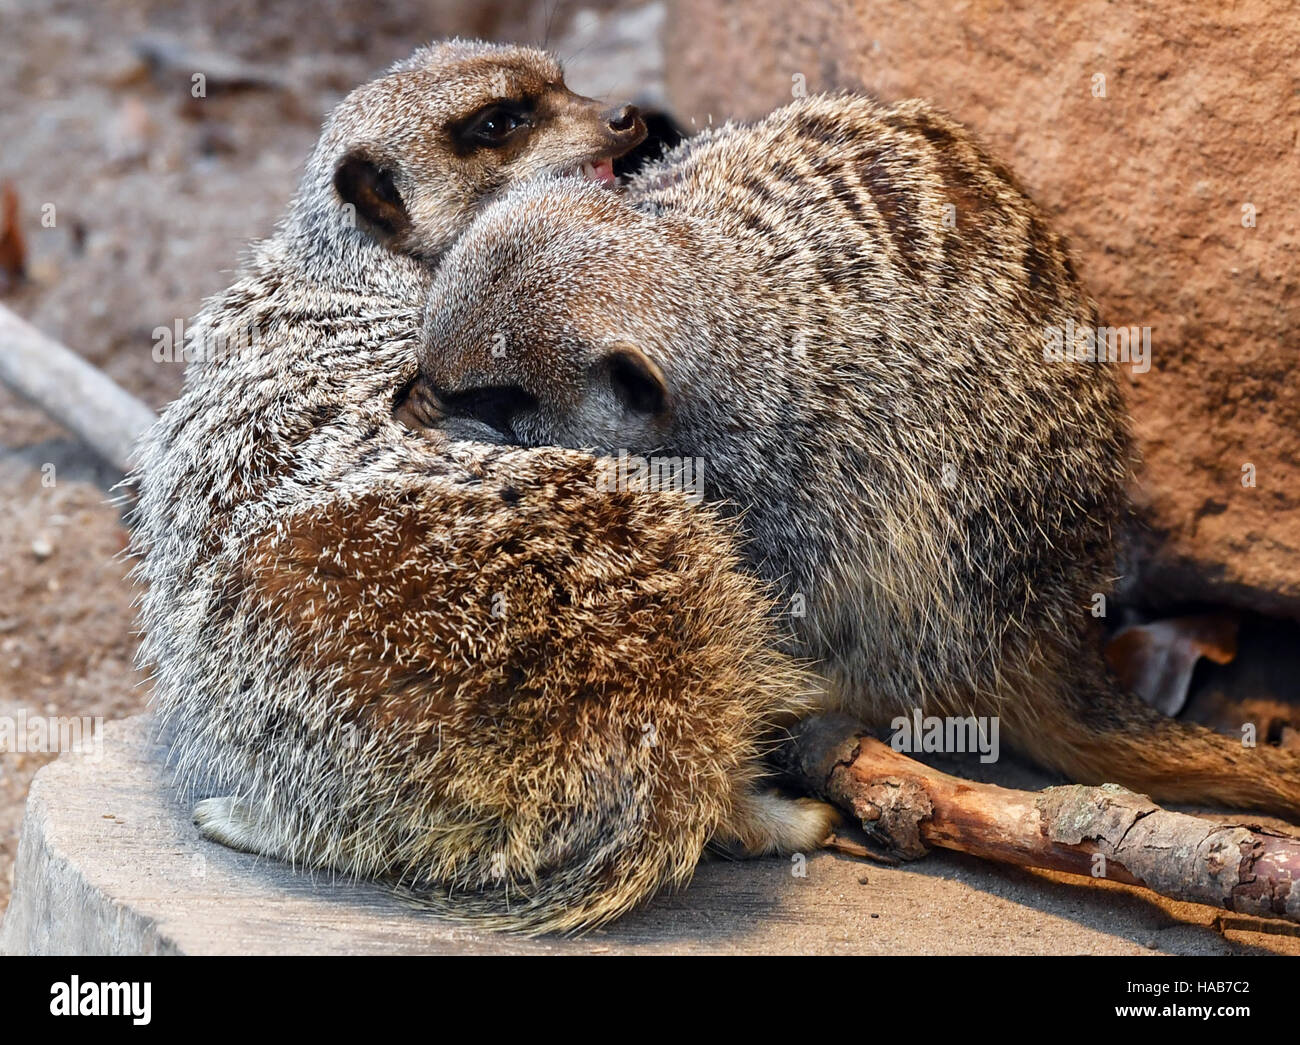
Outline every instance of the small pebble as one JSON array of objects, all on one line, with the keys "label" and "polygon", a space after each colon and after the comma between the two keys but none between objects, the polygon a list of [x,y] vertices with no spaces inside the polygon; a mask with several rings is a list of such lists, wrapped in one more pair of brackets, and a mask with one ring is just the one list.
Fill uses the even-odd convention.
[{"label": "small pebble", "polygon": [[51,542],[45,536],[39,536],[32,542],[31,549],[33,554],[38,561],[43,561],[49,558],[53,553],[54,548]]}]

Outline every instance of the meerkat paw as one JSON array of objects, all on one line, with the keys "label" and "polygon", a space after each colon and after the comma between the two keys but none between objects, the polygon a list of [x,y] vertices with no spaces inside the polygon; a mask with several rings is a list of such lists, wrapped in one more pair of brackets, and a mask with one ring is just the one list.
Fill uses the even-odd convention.
[{"label": "meerkat paw", "polygon": [[811,798],[790,798],[773,791],[746,796],[737,802],[732,819],[719,830],[713,841],[715,846],[730,856],[744,857],[803,852],[819,849],[843,819],[838,811],[827,803]]},{"label": "meerkat paw", "polygon": [[261,854],[265,852],[264,841],[266,834],[256,814],[248,803],[234,796],[204,799],[195,805],[192,814],[193,821],[204,838],[242,852]]}]

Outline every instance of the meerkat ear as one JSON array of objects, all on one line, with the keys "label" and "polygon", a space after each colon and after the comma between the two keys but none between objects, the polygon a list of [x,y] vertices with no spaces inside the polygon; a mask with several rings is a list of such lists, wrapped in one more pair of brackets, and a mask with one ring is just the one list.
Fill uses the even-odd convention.
[{"label": "meerkat ear", "polygon": [[606,359],[613,390],[625,407],[637,413],[652,415],[662,412],[666,406],[668,395],[667,383],[660,368],[639,349],[631,345],[623,344],[614,349]]},{"label": "meerkat ear", "polygon": [[347,154],[339,163],[334,173],[334,185],[341,199],[354,207],[357,215],[384,241],[395,239],[410,230],[411,221],[405,204],[394,183],[391,171],[378,164],[362,153],[353,151]]}]

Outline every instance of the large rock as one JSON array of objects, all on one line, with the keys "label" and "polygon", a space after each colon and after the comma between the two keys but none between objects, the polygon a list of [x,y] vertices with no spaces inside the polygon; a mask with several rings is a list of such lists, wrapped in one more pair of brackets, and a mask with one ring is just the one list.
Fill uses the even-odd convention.
[{"label": "large rock", "polygon": [[[1151,949],[1179,953],[1300,952],[1295,937],[1266,935],[1270,924],[1189,904],[1174,903],[1122,885],[1001,868],[938,853],[909,868],[879,867],[823,852],[807,858],[805,876],[794,876],[790,859],[705,864],[687,890],[657,900],[612,928],[579,938],[530,940],[475,932],[407,908],[375,885],[337,882],[202,841],[172,793],[145,717],[107,725],[99,761],[67,754],[41,770],[31,788],[17,865],[14,892],[0,932],[0,953],[121,954],[303,953],[676,952],[1135,954]],[[1041,782],[1015,766],[998,765],[998,778],[1014,786]]]},{"label": "large rock", "polygon": [[[1107,323],[1151,328],[1153,369],[1127,381],[1146,468],[1136,498],[1155,534],[1141,567],[1143,595],[1155,604],[1209,598],[1300,616],[1300,380],[1294,372],[1300,341],[1300,8],[1286,0],[1247,0],[1233,6],[1181,0],[1126,5],[1097,0],[1054,6],[865,0],[793,4],[772,0],[672,0],[667,31],[668,89],[675,110],[700,126],[729,117],[755,117],[787,101],[801,81],[808,91],[863,87],[885,100],[927,96],[973,127],[1014,167],[1069,236]],[[1254,465],[1256,486],[1241,484],[1245,465]],[[1242,226],[1247,204],[1255,210],[1255,227]]]}]

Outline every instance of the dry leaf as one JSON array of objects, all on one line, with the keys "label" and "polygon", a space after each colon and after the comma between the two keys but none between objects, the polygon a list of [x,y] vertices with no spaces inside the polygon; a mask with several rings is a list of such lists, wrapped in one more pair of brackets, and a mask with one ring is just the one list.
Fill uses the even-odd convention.
[{"label": "dry leaf", "polygon": [[0,293],[6,292],[18,285],[26,277],[26,246],[19,222],[19,206],[17,192],[8,181],[0,187]]},{"label": "dry leaf", "polygon": [[1121,681],[1150,705],[1171,716],[1178,714],[1187,702],[1192,675],[1199,659],[1205,657],[1219,664],[1229,663],[1236,656],[1238,620],[1234,615],[1224,613],[1188,616],[1159,620],[1123,628],[1108,641],[1105,653],[1109,665]]}]

